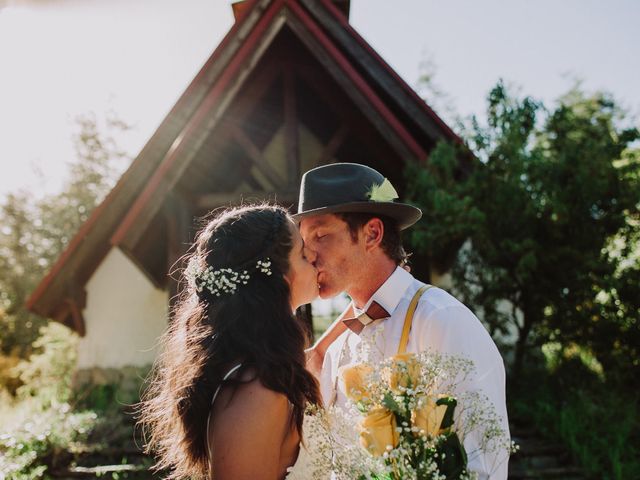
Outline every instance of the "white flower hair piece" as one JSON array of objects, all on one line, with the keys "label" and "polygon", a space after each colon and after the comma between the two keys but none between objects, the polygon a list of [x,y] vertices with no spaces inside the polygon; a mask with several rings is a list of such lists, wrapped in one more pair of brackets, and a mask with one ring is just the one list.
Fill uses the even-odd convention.
[{"label": "white flower hair piece", "polygon": [[[215,269],[209,265],[204,271],[199,271],[193,266],[189,270],[189,275],[193,281],[196,289],[199,293],[206,289],[213,295],[218,297],[225,293],[234,294],[240,285],[246,285],[251,277],[248,270],[237,271],[227,268]],[[268,276],[272,275],[271,264],[271,260],[267,257],[266,259],[257,261],[255,265],[256,270]]]},{"label": "white flower hair piece", "polygon": [[386,177],[383,182],[379,185],[373,184],[367,194],[368,198],[372,201],[377,202],[391,202],[399,197],[397,192],[389,180]]}]

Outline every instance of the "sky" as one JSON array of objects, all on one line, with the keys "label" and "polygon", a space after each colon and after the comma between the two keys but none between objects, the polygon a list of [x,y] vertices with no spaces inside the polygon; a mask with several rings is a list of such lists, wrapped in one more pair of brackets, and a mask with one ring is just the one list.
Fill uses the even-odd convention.
[{"label": "sky", "polygon": [[[230,0],[0,0],[0,197],[23,187],[37,194],[59,191],[65,178],[67,162],[74,157],[72,137],[77,128],[74,118],[92,113],[103,123],[111,111],[134,128],[115,139],[133,158],[143,146],[233,23]],[[416,87],[425,61],[441,95],[431,104],[447,118],[446,106],[462,116],[482,114],[487,93],[501,77],[521,92],[551,103],[581,78],[587,90],[603,89],[609,91],[633,114],[640,115],[640,2],[635,0],[596,1],[592,0],[448,0],[352,0],[350,23],[410,85]]]}]

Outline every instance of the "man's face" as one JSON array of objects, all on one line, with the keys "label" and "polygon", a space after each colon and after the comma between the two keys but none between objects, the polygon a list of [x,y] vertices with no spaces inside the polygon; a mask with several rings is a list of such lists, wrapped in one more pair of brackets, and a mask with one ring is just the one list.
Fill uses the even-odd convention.
[{"label": "man's face", "polygon": [[362,260],[364,253],[364,247],[361,241],[354,242],[346,222],[332,214],[327,214],[304,218],[300,223],[300,232],[307,248],[313,252],[312,262],[318,271],[318,281],[320,298],[330,298],[344,291],[349,292],[351,286],[357,282],[362,269]]}]

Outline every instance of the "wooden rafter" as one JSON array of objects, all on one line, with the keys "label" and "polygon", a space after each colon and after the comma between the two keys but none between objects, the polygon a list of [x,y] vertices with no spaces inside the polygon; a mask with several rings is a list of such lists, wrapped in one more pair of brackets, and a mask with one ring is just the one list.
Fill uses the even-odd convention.
[{"label": "wooden rafter", "polygon": [[262,175],[264,175],[271,184],[271,187],[275,189],[286,187],[286,182],[269,164],[264,157],[259,149],[241,128],[233,126],[229,128],[231,134],[233,138],[244,150],[252,161],[254,165]]},{"label": "wooden rafter", "polygon": [[82,314],[82,307],[79,306],[77,302],[73,300],[67,299],[65,302],[69,310],[69,315],[72,321],[73,328],[81,337],[86,335],[86,327],[83,315]]},{"label": "wooden rafter", "polygon": [[335,155],[338,149],[342,144],[346,138],[349,132],[349,127],[347,123],[343,121],[337,131],[333,135],[323,150],[320,156],[316,162],[317,166],[328,164]]},{"label": "wooden rafter", "polygon": [[294,188],[300,177],[301,171],[299,149],[299,134],[295,88],[295,77],[290,58],[284,65],[284,93],[285,133],[285,149],[288,168],[288,184],[289,188]]},{"label": "wooden rafter", "polygon": [[461,140],[451,129],[382,58],[362,37],[350,24],[334,3],[330,0],[300,0],[304,6],[322,26],[345,50],[356,65],[365,71],[369,72],[369,77],[381,88],[390,95],[391,99],[405,111],[409,120],[416,123],[419,127],[430,139],[434,143],[441,139],[446,139],[462,144]]},{"label": "wooden rafter", "polygon": [[267,46],[283,26],[284,19],[272,22],[278,10],[273,8],[265,13],[251,33],[251,37],[263,38],[264,48],[252,49],[250,41],[242,45],[237,57],[231,60],[228,69],[224,71],[218,83],[214,86],[176,140],[145,188],[132,207],[111,239],[112,244],[121,246],[125,252],[133,250],[153,217],[161,207],[160,199],[173,188],[202,144],[218,124],[224,113],[237,92],[245,83],[251,71],[246,65],[252,65],[258,62]]},{"label": "wooden rafter", "polygon": [[287,23],[293,29],[296,34],[349,96],[369,120],[403,158],[417,160],[426,158],[427,154],[361,75],[353,69],[346,57],[341,53],[321,29],[297,3],[293,2],[287,5],[293,13],[289,14]]},{"label": "wooden rafter", "polygon": [[[337,131],[327,144],[328,149],[330,144],[334,155],[347,138],[349,134],[353,134],[361,141],[365,141],[370,144],[376,144],[378,150],[383,151],[391,148],[383,141],[383,139],[377,136],[373,127],[362,122],[361,118],[343,102],[336,101],[335,96],[319,75],[309,68],[301,68],[296,71],[305,83],[326,103],[330,105],[336,114],[340,118],[341,124],[349,127],[349,133]],[[323,162],[330,161],[326,158]]]},{"label": "wooden rafter", "polygon": [[192,227],[192,213],[190,205],[179,196],[175,194],[170,194],[165,202],[164,215],[167,225],[168,243],[167,266],[167,271],[169,275],[169,294],[170,304],[173,306],[179,295],[179,288],[180,272],[185,266],[183,263],[184,259],[184,255],[187,251],[192,240],[189,235]]},{"label": "wooden rafter", "polygon": [[238,200],[263,200],[267,199],[272,200],[281,204],[288,205],[296,203],[298,199],[297,191],[291,191],[283,190],[277,191],[252,190],[226,193],[212,193],[200,195],[195,198],[194,202],[198,209],[203,210],[211,210],[218,207],[238,202]]},{"label": "wooden rafter", "polygon": [[[241,127],[251,107],[258,104],[277,76],[282,75],[286,179],[274,170],[267,174],[253,167],[241,181],[237,179],[246,165],[267,165],[263,160],[266,137],[272,134],[271,130],[256,138],[244,130],[260,155],[243,155],[235,169],[236,181],[219,187],[230,190],[240,181],[249,191],[227,194],[259,197],[270,196],[280,189],[278,200],[295,203],[294,185],[300,174],[299,122],[309,112],[300,110],[303,100],[292,93],[309,87],[320,96],[338,118],[329,130],[318,117],[314,131],[325,144],[317,160],[322,163],[357,152],[358,144],[365,140],[370,160],[390,175],[397,173],[396,162],[421,157],[439,139],[456,140],[456,136],[355,31],[331,0],[248,0],[246,13],[238,20],[205,64],[115,188],[85,224],[29,299],[28,308],[44,316],[53,316],[80,332],[84,331],[83,306],[69,282],[85,285],[114,244],[120,246],[139,267],[156,253],[147,248],[147,258],[143,257],[148,236],[155,238],[169,228],[162,211],[166,197],[179,188],[189,189],[190,178],[197,179],[215,167],[203,153],[211,152],[211,162],[218,162],[224,140],[220,138],[229,126]],[[277,70],[278,61],[260,62],[285,24],[296,38],[294,46],[278,51],[295,70]],[[218,198],[202,196],[192,206],[194,210],[229,203],[222,195]],[[154,273],[165,288],[164,274],[159,267]],[[193,168],[189,168],[200,151],[203,156]],[[317,72],[304,79],[305,68]],[[197,191],[207,188],[207,181],[202,181]],[[298,56],[302,44],[307,58]],[[168,245],[155,245],[163,253]],[[172,261],[163,257],[158,266]],[[174,242],[172,257],[178,251]],[[348,5],[348,0],[340,0],[341,5]],[[174,232],[176,239],[182,228]]]}]

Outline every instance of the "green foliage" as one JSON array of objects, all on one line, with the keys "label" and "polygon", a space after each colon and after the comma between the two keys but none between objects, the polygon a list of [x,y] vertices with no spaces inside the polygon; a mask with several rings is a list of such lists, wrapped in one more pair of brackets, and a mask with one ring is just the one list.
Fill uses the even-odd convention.
[{"label": "green foliage", "polygon": [[[140,376],[117,384],[94,385],[88,384],[77,390],[72,390],[71,379],[75,364],[75,343],[78,339],[65,327],[53,322],[44,329],[34,345],[35,349],[29,360],[20,362],[16,369],[24,383],[15,398],[4,393],[0,406],[0,472],[8,474],[8,478],[23,479],[47,478],[48,474],[57,469],[64,469],[84,453],[91,452],[99,454],[103,449],[131,441],[134,437],[132,411],[131,406],[139,401],[140,384],[144,378],[141,371]],[[124,478],[132,478],[132,474],[124,472],[117,474]],[[109,463],[117,463],[121,459],[110,459]]]},{"label": "green foliage", "polygon": [[[117,162],[126,159],[126,155],[115,147],[112,137],[98,132],[96,119],[91,116],[78,118],[79,133],[75,139],[77,159],[69,165],[70,173],[68,181],[59,194],[36,197],[32,192],[21,191],[8,195],[0,205],[0,331],[0,426],[0,477],[22,480],[46,477],[54,469],[67,466],[90,436],[111,431],[122,422],[122,411],[117,416],[107,415],[99,422],[89,400],[79,410],[71,406],[78,400],[72,391],[71,384],[76,357],[76,335],[65,327],[32,314],[25,309],[25,300],[61,253],[73,235],[111,188],[119,174]],[[128,127],[118,120],[108,119],[108,130],[125,131]],[[127,428],[128,439],[132,436],[131,426]]]},{"label": "green foliage", "polygon": [[640,421],[637,395],[618,383],[604,382],[576,357],[561,362],[554,373],[528,365],[526,381],[512,382],[509,394],[510,404],[510,418],[517,420],[524,420],[533,424],[553,443],[561,441],[591,477],[609,480],[623,480],[635,477],[640,469]]},{"label": "green foliage", "polygon": [[43,478],[47,471],[68,463],[79,443],[85,440],[97,423],[97,415],[91,411],[74,412],[68,402],[72,398],[71,375],[75,365],[75,335],[63,326],[52,322],[41,329],[41,336],[33,343],[34,350],[29,360],[22,360],[14,369],[24,384],[17,391],[17,399],[9,398],[0,410],[0,423],[2,427],[0,434],[0,471],[15,479],[30,479]]},{"label": "green foliage", "polygon": [[[46,324],[47,320],[27,312],[24,305],[27,298],[59,256],[74,234],[112,187],[126,158],[125,154],[117,148],[111,135],[99,133],[96,119],[92,116],[84,116],[77,119],[79,131],[75,139],[77,159],[69,164],[70,176],[60,193],[37,197],[32,192],[20,191],[7,195],[0,205],[0,299],[0,353],[9,354],[13,352],[24,358],[28,357],[32,348],[32,342],[38,337],[40,328]],[[107,119],[108,131],[122,132],[129,127],[116,119]]]},{"label": "green foliage", "polygon": [[640,264],[632,254],[638,249],[640,190],[640,154],[631,147],[640,136],[636,128],[626,128],[624,116],[610,96],[600,93],[589,95],[574,87],[551,112],[532,98],[519,99],[510,96],[501,82],[489,94],[486,123],[473,118],[467,135],[468,145],[480,161],[454,169],[455,158],[464,159],[463,153],[442,145],[434,151],[426,168],[408,170],[410,198],[424,209],[427,218],[412,236],[413,246],[433,258],[447,258],[446,243],[469,237],[469,248],[461,248],[452,273],[461,298],[487,322],[492,333],[517,332],[515,367],[519,372],[527,349],[550,341],[572,342],[589,348],[606,369],[632,376],[638,365],[640,298],[638,287]]},{"label": "green foliage", "polygon": [[431,267],[442,269],[447,260],[457,249],[462,242],[478,229],[483,220],[483,214],[474,203],[464,176],[458,172],[459,152],[457,148],[447,143],[439,143],[431,153],[427,167],[412,163],[406,169],[407,187],[407,197],[423,209],[423,219],[408,232],[408,240],[411,246],[426,258]]},{"label": "green foliage", "polygon": [[44,405],[60,402],[65,402],[69,400],[72,392],[72,376],[75,368],[77,355],[76,350],[78,336],[66,327],[55,322],[51,322],[40,330],[40,335],[33,344],[34,351],[28,360],[24,360],[19,363],[16,370],[23,385],[17,391],[19,398],[35,397],[40,398]]},{"label": "green foliage", "polygon": [[73,455],[75,447],[85,440],[98,421],[95,412],[86,412],[72,413],[68,403],[56,403],[43,410],[37,402],[24,401],[11,413],[18,418],[0,434],[0,470],[10,478],[18,480],[27,480],[44,478],[46,472],[67,464]]}]

